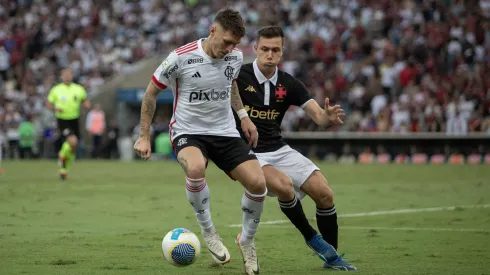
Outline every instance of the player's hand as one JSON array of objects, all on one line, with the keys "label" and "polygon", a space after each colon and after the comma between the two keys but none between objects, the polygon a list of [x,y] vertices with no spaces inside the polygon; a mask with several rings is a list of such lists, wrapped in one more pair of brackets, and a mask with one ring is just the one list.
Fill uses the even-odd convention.
[{"label": "player's hand", "polygon": [[256,148],[258,141],[258,132],[256,127],[252,121],[247,117],[246,117],[241,120],[241,124],[242,130],[246,136],[249,143],[247,144],[253,148]]},{"label": "player's hand", "polygon": [[63,112],[63,109],[59,108],[60,107],[56,107],[55,110],[57,113]]},{"label": "player's hand", "polygon": [[345,116],[345,112],[344,111],[341,107],[340,105],[336,105],[332,106],[329,105],[329,99],[328,96],[325,100],[325,112],[327,115],[329,121],[333,124],[343,124],[343,122],[341,118],[341,116]]},{"label": "player's hand", "polygon": [[142,159],[147,160],[150,158],[151,154],[151,146],[149,138],[143,137],[139,137],[137,141],[136,141],[134,145],[134,149],[136,152]]}]

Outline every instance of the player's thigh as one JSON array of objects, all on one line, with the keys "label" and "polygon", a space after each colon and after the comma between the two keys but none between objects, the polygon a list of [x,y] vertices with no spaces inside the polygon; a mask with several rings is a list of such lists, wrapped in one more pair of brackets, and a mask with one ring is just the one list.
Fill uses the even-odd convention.
[{"label": "player's thigh", "polygon": [[80,127],[79,119],[77,118],[78,119],[70,120],[70,127],[69,127],[77,137],[79,139],[81,138]]},{"label": "player's thigh", "polygon": [[177,156],[178,161],[184,170],[185,173],[188,178],[194,179],[205,178],[205,171],[207,163],[207,152],[205,147],[199,137],[188,135],[183,135],[174,139],[173,144],[174,149]]},{"label": "player's thigh", "polygon": [[63,132],[67,129],[71,130],[69,131],[74,131],[71,129],[72,125],[70,122],[70,120],[57,119],[57,123],[58,129],[59,130],[61,135],[63,135]]},{"label": "player's thigh", "polygon": [[228,174],[229,176],[238,181],[250,192],[255,194],[259,193],[261,194],[265,192],[265,179],[260,165],[255,155],[255,154],[242,138],[228,137],[215,137],[209,140],[209,149],[213,151],[209,155],[211,160],[222,170]]},{"label": "player's thigh", "polygon": [[260,166],[260,165],[257,159],[245,160],[247,161],[242,162],[232,170],[229,173],[230,176],[240,182],[245,188],[248,192],[255,194],[265,194],[266,190],[266,182],[263,171]]},{"label": "player's thigh", "polygon": [[275,195],[281,200],[285,201],[286,200],[292,200],[294,197],[294,192],[292,180],[289,176],[282,172],[272,165],[266,165],[262,167],[266,181],[266,184],[268,192],[268,195],[274,196]]},{"label": "player's thigh", "polygon": [[326,208],[333,206],[333,192],[328,183],[328,182],[321,172],[317,170],[312,173],[304,183],[301,187],[301,190],[313,199],[319,207]]},{"label": "player's thigh", "polygon": [[298,198],[302,199],[305,195],[303,191],[303,186],[307,181],[315,172],[315,171],[319,171],[319,168],[310,160],[297,151],[288,146],[285,146],[274,152],[274,156],[269,158],[269,162],[275,166],[278,169],[290,177],[293,183],[294,188],[298,197]]}]

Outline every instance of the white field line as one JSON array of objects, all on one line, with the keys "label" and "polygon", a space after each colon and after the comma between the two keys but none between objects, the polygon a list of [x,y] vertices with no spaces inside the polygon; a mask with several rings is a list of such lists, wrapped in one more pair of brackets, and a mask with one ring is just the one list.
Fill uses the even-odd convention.
[{"label": "white field line", "polygon": [[[412,227],[379,227],[375,226],[371,227],[361,226],[339,226],[340,229],[345,230],[373,230],[380,231],[384,230],[389,231],[429,231],[440,232],[444,231],[449,232],[490,232],[490,230],[481,229],[467,228],[434,228]],[[285,228],[292,227],[292,225],[280,224],[274,226],[274,228]]]},{"label": "white field line", "polygon": [[[410,213],[433,212],[448,211],[452,211],[461,208],[465,209],[478,208],[490,208],[490,204],[482,204],[478,205],[463,205],[459,206],[439,207],[426,208],[408,209],[403,209],[382,211],[364,212],[359,213],[343,214],[338,215],[339,218],[360,217],[374,216],[387,215],[393,215]],[[276,225],[290,223],[290,220],[273,220],[271,221],[266,221],[260,222],[260,225]],[[231,224],[227,227],[241,227],[241,224]]]}]

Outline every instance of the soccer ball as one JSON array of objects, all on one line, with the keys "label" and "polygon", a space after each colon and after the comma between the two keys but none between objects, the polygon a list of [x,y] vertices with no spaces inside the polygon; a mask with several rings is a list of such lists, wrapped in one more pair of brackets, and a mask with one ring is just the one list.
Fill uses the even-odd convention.
[{"label": "soccer ball", "polygon": [[183,228],[176,228],[167,233],[162,242],[162,251],[165,259],[175,266],[186,266],[190,265],[195,262],[200,253],[200,242],[198,237],[194,233],[187,229]]}]

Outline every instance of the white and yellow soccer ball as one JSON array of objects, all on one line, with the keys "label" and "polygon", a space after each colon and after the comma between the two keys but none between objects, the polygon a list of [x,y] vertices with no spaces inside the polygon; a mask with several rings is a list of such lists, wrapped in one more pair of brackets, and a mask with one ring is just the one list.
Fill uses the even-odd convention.
[{"label": "white and yellow soccer ball", "polygon": [[167,233],[162,242],[162,251],[165,259],[175,266],[179,266],[181,267],[190,265],[195,262],[199,255],[201,250],[199,238],[195,234],[189,230],[184,228],[176,228]]}]

